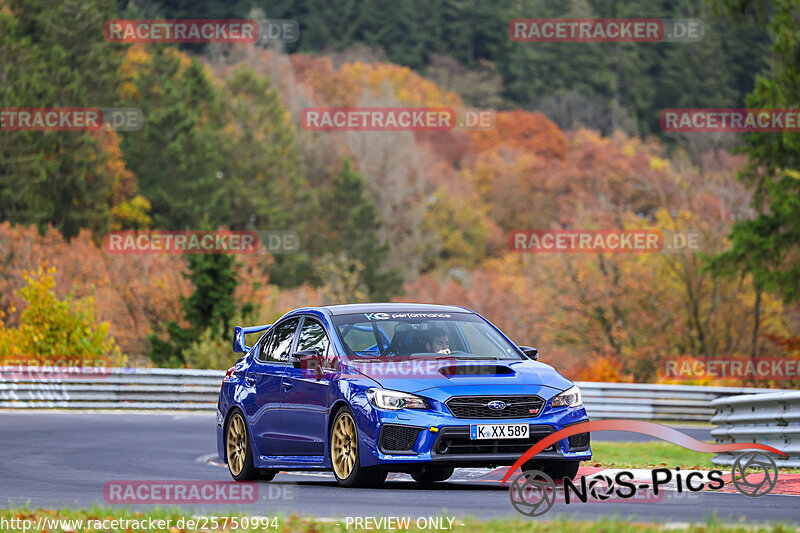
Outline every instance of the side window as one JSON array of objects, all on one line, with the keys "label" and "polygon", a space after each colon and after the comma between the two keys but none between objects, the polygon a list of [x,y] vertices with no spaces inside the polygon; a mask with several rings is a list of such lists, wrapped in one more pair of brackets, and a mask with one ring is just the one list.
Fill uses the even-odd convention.
[{"label": "side window", "polygon": [[336,370],[338,367],[338,358],[334,350],[331,349],[330,341],[322,325],[314,319],[306,318],[303,325],[298,342],[297,350],[313,349],[317,349],[322,356],[323,360],[322,367],[327,370]]},{"label": "side window", "polygon": [[322,355],[326,355],[329,345],[329,341],[323,326],[317,321],[308,317],[304,321],[298,340],[297,351],[315,349]]},{"label": "side window", "polygon": [[271,330],[260,342],[256,348],[256,357],[258,360],[263,362],[267,360],[267,355],[273,336]]},{"label": "side window", "polygon": [[376,338],[370,322],[364,322],[362,323],[354,324],[346,333],[343,337],[344,341],[353,352],[366,352],[372,347],[376,345]]},{"label": "side window", "polygon": [[277,326],[269,342],[265,347],[263,355],[263,360],[269,362],[289,362],[290,351],[295,332],[299,322],[299,317],[285,322]]}]

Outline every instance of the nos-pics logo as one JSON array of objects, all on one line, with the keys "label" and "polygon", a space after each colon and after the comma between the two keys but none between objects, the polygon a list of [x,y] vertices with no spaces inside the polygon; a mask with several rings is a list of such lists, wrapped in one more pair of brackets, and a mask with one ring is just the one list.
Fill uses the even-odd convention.
[{"label": "nos-pics logo", "polygon": [[700,471],[681,472],[679,467],[674,470],[663,468],[651,470],[652,481],[634,480],[634,473],[627,471],[618,471],[613,477],[600,474],[588,477],[582,475],[577,484],[568,478],[555,481],[546,473],[536,469],[535,455],[555,443],[574,434],[601,430],[624,431],[646,434],[700,452],[717,453],[746,450],[735,458],[730,474],[732,483],[738,492],[749,497],[759,497],[770,493],[777,483],[778,471],[777,464],[766,452],[784,455],[780,450],[766,445],[754,443],[709,444],[697,440],[675,429],[649,422],[621,420],[605,420],[584,423],[565,428],[546,437],[533,446],[511,467],[501,483],[506,482],[518,467],[523,470],[511,483],[509,495],[512,506],[523,515],[534,517],[543,515],[559,501],[569,504],[577,502],[586,503],[592,501],[632,501],[638,491],[648,492],[643,501],[660,501],[658,497],[665,486],[674,484],[678,493],[722,489],[725,483],[722,470],[712,470],[706,475]]}]

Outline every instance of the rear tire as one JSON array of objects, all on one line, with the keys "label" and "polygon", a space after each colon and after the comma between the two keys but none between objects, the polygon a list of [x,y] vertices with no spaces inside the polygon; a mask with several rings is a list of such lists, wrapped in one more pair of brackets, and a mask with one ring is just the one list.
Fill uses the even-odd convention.
[{"label": "rear tire", "polygon": [[454,467],[425,467],[423,470],[410,473],[411,477],[417,482],[423,485],[430,485],[436,482],[444,481],[448,479],[454,474]]},{"label": "rear tire", "polygon": [[384,482],[387,476],[387,471],[366,468],[361,466],[360,461],[358,431],[352,411],[349,407],[343,407],[337,414],[331,427],[329,437],[330,455],[334,476],[341,487],[378,487]]},{"label": "rear tire", "polygon": [[259,470],[254,468],[250,436],[246,421],[242,412],[237,408],[229,418],[226,427],[226,458],[230,474],[235,481],[252,481],[259,478]]},{"label": "rear tire", "polygon": [[580,465],[580,461],[548,461],[544,462],[528,462],[523,465],[522,470],[524,472],[530,470],[538,470],[546,474],[555,481],[559,481],[565,478],[572,480],[577,476],[578,470]]}]

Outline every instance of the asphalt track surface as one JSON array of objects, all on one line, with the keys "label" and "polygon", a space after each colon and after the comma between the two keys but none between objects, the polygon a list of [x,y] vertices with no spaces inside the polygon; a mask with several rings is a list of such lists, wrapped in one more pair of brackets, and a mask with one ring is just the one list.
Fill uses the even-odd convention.
[{"label": "asphalt track surface", "polygon": [[[0,505],[7,508],[22,505],[51,508],[104,505],[104,486],[109,481],[132,480],[202,480],[231,481],[227,469],[216,465],[215,422],[213,413],[176,415],[55,412],[0,412]],[[495,481],[482,481],[476,471],[456,471],[456,480],[439,484],[434,489],[421,487],[404,475],[393,475],[381,489],[344,489],[336,485],[330,473],[281,473],[272,482],[259,484],[259,501],[245,505],[181,505],[187,512],[197,514],[237,510],[250,515],[268,516],[292,514],[329,518],[399,516],[423,517],[444,515],[456,518],[454,525],[464,518],[521,517],[511,506],[507,489]],[[669,497],[657,503],[558,503],[543,517],[532,520],[552,519],[558,516],[587,520],[609,517],[684,523],[703,521],[714,512],[721,521],[767,523],[777,521],[798,524],[800,519],[797,496],[774,495],[752,498],[739,494],[704,492],[681,497]],[[644,436],[626,433],[603,432],[594,434],[592,440],[650,440]],[[678,428],[698,439],[710,440],[709,428]],[[129,506],[146,511],[146,505]]]}]

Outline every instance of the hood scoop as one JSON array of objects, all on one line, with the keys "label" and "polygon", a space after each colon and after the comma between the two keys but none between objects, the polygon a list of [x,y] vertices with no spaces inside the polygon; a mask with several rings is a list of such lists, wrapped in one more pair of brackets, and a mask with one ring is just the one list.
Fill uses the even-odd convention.
[{"label": "hood scoop", "polygon": [[454,364],[443,367],[439,369],[439,373],[445,377],[460,376],[487,376],[512,375],[517,374],[510,368],[503,365],[481,364]]}]

